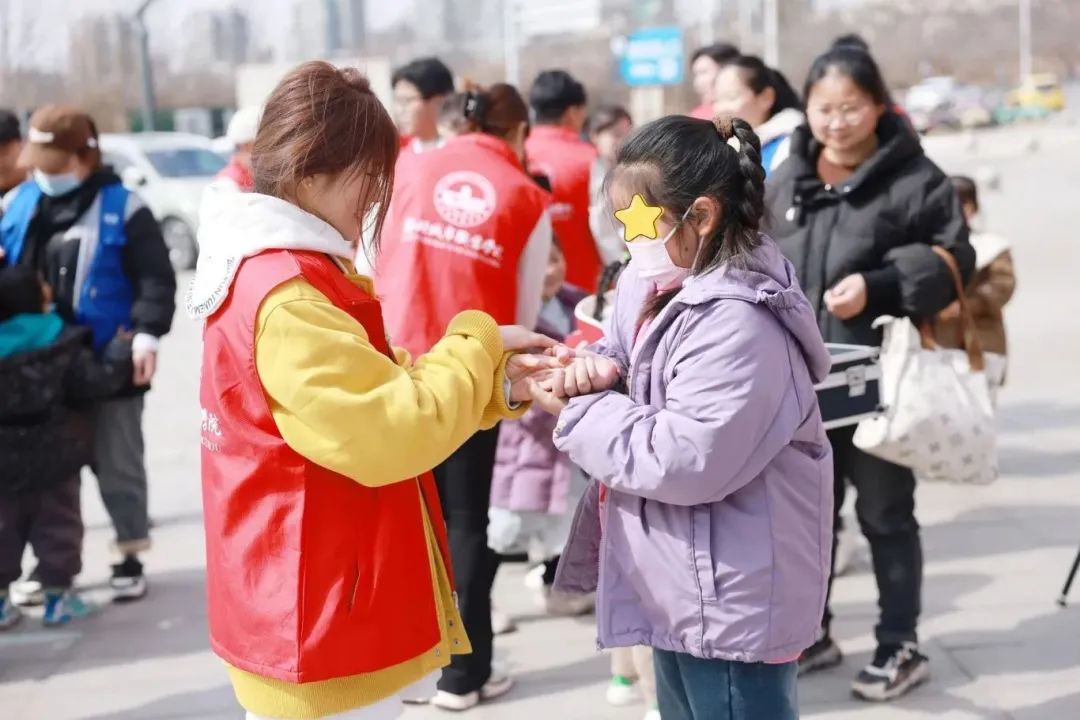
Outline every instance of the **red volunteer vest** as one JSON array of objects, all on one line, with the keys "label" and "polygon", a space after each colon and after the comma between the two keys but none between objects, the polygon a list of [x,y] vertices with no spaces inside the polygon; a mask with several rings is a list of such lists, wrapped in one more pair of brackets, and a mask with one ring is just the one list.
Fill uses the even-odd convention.
[{"label": "red volunteer vest", "polygon": [[570,130],[553,126],[539,126],[533,128],[526,142],[526,152],[530,172],[546,175],[552,184],[553,205],[551,209],[553,230],[561,245],[567,264],[567,282],[590,292],[595,292],[601,268],[601,259],[589,226],[590,190],[590,175],[597,156],[597,150]]},{"label": "red volunteer vest", "polygon": [[421,506],[425,503],[448,571],[450,566],[436,487],[430,473],[381,488],[369,488],[308,461],[286,444],[277,428],[255,368],[254,339],[258,308],[276,286],[301,276],[357,321],[378,351],[393,357],[385,338],[378,302],[348,280],[326,255],[271,250],[242,262],[226,303],[206,322],[200,396],[202,407],[202,466],[211,646],[227,663],[254,674],[300,684],[378,671],[424,654],[438,643],[440,635]]},{"label": "red volunteer vest", "polygon": [[376,289],[382,301],[385,319],[393,340],[415,356],[426,352],[442,337],[452,317],[467,309],[483,310],[502,325],[516,322],[518,265],[522,252],[550,197],[528,177],[510,147],[501,139],[478,133],[452,138],[442,147],[417,154],[402,155],[397,166],[394,191],[384,228],[376,269]]}]

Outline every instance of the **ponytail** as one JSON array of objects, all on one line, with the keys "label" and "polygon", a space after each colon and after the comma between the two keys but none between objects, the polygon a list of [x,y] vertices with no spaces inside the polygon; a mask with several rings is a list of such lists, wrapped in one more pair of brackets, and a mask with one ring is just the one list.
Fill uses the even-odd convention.
[{"label": "ponytail", "polygon": [[504,83],[498,83],[486,89],[466,80],[464,98],[464,115],[467,132],[481,132],[505,139],[523,123],[527,123],[529,118],[527,105],[515,87]]}]

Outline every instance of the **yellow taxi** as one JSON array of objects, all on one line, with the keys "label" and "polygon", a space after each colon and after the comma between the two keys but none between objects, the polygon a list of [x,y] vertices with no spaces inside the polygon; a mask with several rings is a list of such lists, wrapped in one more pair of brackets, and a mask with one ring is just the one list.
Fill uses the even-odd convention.
[{"label": "yellow taxi", "polygon": [[1049,73],[1031,75],[1018,87],[1009,93],[1007,100],[1009,105],[1027,109],[1036,109],[1054,112],[1063,110],[1065,106],[1065,94],[1062,86],[1057,76]]}]

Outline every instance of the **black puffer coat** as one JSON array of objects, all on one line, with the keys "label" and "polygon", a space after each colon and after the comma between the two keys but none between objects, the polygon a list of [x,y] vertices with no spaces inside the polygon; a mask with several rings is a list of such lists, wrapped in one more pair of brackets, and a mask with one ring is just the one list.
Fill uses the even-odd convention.
[{"label": "black puffer coat", "polygon": [[[791,156],[774,172],[767,185],[767,230],[795,266],[801,285],[816,311],[823,336],[829,342],[880,345],[881,335],[871,325],[877,316],[932,317],[955,299],[954,285],[945,263],[930,250],[930,245],[941,245],[954,255],[966,282],[974,268],[974,251],[968,241],[968,230],[955,192],[946,175],[924,153],[917,136],[897,115],[886,114],[878,124],[879,150],[839,187],[826,186],[817,175],[817,162],[822,148],[804,125],[791,136]],[[867,281],[868,308],[860,315],[844,322],[830,314],[823,303],[824,293],[845,277],[860,272]]]},{"label": "black puffer coat", "polygon": [[54,343],[42,349],[16,354],[0,359],[0,456],[0,492],[7,493],[39,490],[72,477],[92,459],[92,426],[89,412],[92,401],[114,395],[128,383],[132,373],[130,341],[116,339],[106,348],[104,361],[97,359],[92,351],[90,330],[79,327],[70,327],[63,330]]}]

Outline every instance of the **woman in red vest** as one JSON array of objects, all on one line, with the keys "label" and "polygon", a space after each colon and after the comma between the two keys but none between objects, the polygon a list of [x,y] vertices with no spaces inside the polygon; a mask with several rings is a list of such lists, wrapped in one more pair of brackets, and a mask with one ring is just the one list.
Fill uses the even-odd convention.
[{"label": "woman in red vest", "polygon": [[[527,106],[515,87],[499,83],[486,90],[472,88],[466,100],[464,134],[448,139],[444,146],[412,157],[397,176],[377,264],[376,283],[392,338],[415,354],[432,347],[449,318],[466,309],[482,310],[501,323],[536,327],[542,300],[543,285],[552,236],[547,194],[527,175],[522,161],[529,122]],[[443,674],[433,703],[444,708],[462,710],[508,691],[512,683],[508,675],[492,672],[491,589],[498,561],[487,545],[488,512],[498,430],[478,433],[435,472],[449,533],[450,550],[465,627],[473,646],[473,655],[456,657]]]},{"label": "woman in red vest", "polygon": [[528,394],[522,383],[529,372],[554,360],[508,352],[552,343],[521,328],[501,327],[491,316],[474,310],[456,315],[428,353],[414,360],[389,346],[369,279],[356,275],[351,266],[362,219],[372,218],[377,228],[388,205],[399,144],[393,123],[359,72],[313,61],[297,68],[284,79],[267,101],[253,149],[254,194],[207,190],[200,233],[204,250],[188,298],[189,314],[206,322],[201,387],[203,484],[211,645],[227,664],[233,688],[249,719],[346,717],[352,720],[397,717],[402,697],[434,693],[433,673],[470,648],[455,603],[443,521],[431,470],[477,431],[515,414],[509,403]]}]

